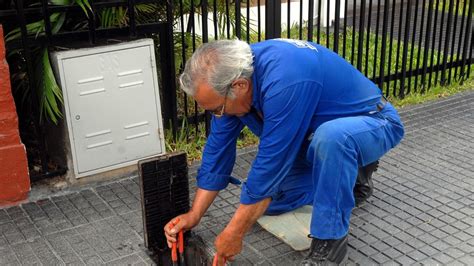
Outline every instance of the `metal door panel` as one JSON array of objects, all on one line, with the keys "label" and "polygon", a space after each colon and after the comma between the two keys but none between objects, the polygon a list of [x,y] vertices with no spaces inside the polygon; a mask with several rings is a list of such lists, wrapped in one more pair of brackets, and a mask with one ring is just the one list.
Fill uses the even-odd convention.
[{"label": "metal door panel", "polygon": [[161,145],[158,130],[159,126],[155,88],[151,58],[150,46],[141,46],[141,47],[117,50],[99,54],[94,54],[68,58],[63,61],[63,66],[66,77],[65,81],[67,89],[68,105],[74,145],[77,169],[79,173],[114,165],[162,153]]}]

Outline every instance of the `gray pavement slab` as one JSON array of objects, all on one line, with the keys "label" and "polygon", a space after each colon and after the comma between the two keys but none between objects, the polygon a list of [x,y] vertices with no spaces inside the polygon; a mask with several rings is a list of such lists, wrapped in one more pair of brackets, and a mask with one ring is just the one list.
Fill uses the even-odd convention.
[{"label": "gray pavement slab", "polygon": [[[367,203],[353,211],[349,239],[349,256],[348,265],[408,265],[412,264],[433,265],[474,265],[474,91],[468,91],[448,98],[399,110],[406,127],[406,136],[400,145],[382,158],[379,169],[374,176],[375,192]],[[54,195],[45,195],[43,199],[8,208],[0,209],[0,265],[147,265],[154,264],[144,248],[139,186],[137,176],[92,186],[75,191]],[[296,265],[304,256],[305,252],[296,252],[256,224],[245,238],[242,252],[237,258],[234,265]],[[216,236],[230,219],[239,202],[240,188],[231,184],[227,189],[221,192],[213,205],[194,231],[203,238],[206,244],[211,246]],[[236,161],[235,174],[239,177],[245,176],[256,153],[256,147],[241,149]],[[191,187],[195,187],[195,177],[199,164],[194,164],[190,169]]]}]

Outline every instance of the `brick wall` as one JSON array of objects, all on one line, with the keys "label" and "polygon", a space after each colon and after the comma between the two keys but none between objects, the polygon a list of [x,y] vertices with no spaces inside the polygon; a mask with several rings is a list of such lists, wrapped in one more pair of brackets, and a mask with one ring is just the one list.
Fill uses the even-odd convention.
[{"label": "brick wall", "polygon": [[18,127],[18,119],[11,91],[10,77],[8,65],[5,58],[5,50],[3,30],[0,24],[0,206],[10,205],[18,203],[27,198],[30,187],[26,154],[25,148],[20,139]]}]

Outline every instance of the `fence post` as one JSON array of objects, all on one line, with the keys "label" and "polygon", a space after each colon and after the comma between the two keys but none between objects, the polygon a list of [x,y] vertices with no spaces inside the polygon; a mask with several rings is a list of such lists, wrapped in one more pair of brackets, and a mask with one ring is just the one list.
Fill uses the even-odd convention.
[{"label": "fence post", "polygon": [[266,1],[265,10],[265,39],[267,40],[281,37],[281,0],[268,0]]},{"label": "fence post", "polygon": [[174,57],[173,25],[173,1],[167,1],[167,21],[165,26],[161,26],[159,31],[160,41],[160,52],[162,79],[163,115],[165,126],[169,126],[168,122],[171,121],[171,128],[173,133],[173,137],[176,138],[177,128],[177,107],[176,84],[176,79]]}]

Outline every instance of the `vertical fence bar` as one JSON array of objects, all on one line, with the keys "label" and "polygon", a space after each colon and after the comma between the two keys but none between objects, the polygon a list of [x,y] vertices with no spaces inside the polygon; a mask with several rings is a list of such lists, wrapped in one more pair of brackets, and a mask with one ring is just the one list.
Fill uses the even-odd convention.
[{"label": "vertical fence bar", "polygon": [[[202,39],[203,43],[207,43],[209,39],[208,26],[208,0],[201,0],[201,6],[202,26]],[[205,133],[207,137],[210,133],[210,126],[211,116],[209,112],[210,111],[205,110],[204,112],[205,120]]]},{"label": "vertical fence bar", "polygon": [[[218,21],[217,10],[218,12],[217,0],[213,0],[213,15],[214,33],[214,39],[217,40],[219,39],[218,25]],[[183,0],[179,0],[181,1]]]},{"label": "vertical fence bar", "polygon": [[[463,10],[461,20],[461,26],[459,35],[460,35],[458,42],[457,56],[456,61],[458,61],[460,60],[461,52],[461,46],[463,42],[463,37],[465,37],[463,33],[466,17],[467,7],[467,1],[464,1]],[[457,75],[458,67],[455,68],[455,74],[454,72],[455,78]]]},{"label": "vertical fence bar", "polygon": [[358,50],[357,65],[357,69],[362,72],[362,62],[363,52],[364,32],[365,12],[365,10],[366,0],[361,0],[360,16],[359,25],[358,44]]},{"label": "vertical fence bar", "polygon": [[266,1],[265,10],[265,39],[269,39],[278,38],[281,36],[281,0],[268,0]]},{"label": "vertical fence bar", "polygon": [[430,40],[430,36],[432,31],[431,26],[432,28],[433,7],[434,0],[429,0],[428,11],[427,25],[426,30],[426,34],[424,46],[424,47],[423,68],[421,82],[421,93],[425,92],[426,88],[425,83],[426,85],[426,78],[428,62],[428,56]]},{"label": "vertical fence bar", "polygon": [[[412,32],[411,48],[410,55],[409,72],[412,73],[413,69],[414,53],[415,41],[417,24],[418,20],[418,12],[419,4],[417,0],[415,0],[415,5],[414,20]],[[408,84],[407,93],[405,94],[409,94],[411,91],[411,82],[414,77],[417,77],[412,75],[408,79]],[[411,5],[409,7],[411,10]],[[421,49],[421,47],[418,48]],[[423,8],[424,10],[424,5]]]},{"label": "vertical fence bar", "polygon": [[446,30],[444,47],[443,54],[443,66],[441,74],[441,85],[445,85],[447,84],[446,80],[447,60],[448,60],[450,39],[449,37],[451,34],[451,27],[453,16],[454,0],[450,0],[449,2],[448,15]]},{"label": "vertical fence bar", "polygon": [[39,97],[35,97],[35,93],[37,90],[36,82],[33,63],[33,58],[30,45],[29,46],[28,39],[27,22],[25,17],[23,4],[23,0],[17,0],[16,4],[17,12],[17,19],[20,25],[21,39],[22,45],[24,48],[27,69],[28,79],[28,85],[32,93],[30,94],[32,98],[33,109],[39,110],[33,115],[34,123],[34,127],[38,136],[38,140],[40,151],[40,157],[42,169],[43,174],[48,172],[48,157],[46,151],[44,128],[40,126],[40,115],[39,117],[40,106]]},{"label": "vertical fence bar", "polygon": [[[195,9],[195,5],[194,0],[191,0],[190,5],[190,11],[189,15],[190,17],[192,33],[192,51],[194,52],[196,49],[196,32],[195,13],[196,15]],[[198,106],[196,101],[194,101],[194,115],[193,115],[195,131],[196,135],[198,134],[199,130],[199,113]]]},{"label": "vertical fence bar", "polygon": [[162,67],[161,70],[163,89],[162,93],[163,97],[163,106],[166,115],[164,121],[171,121],[171,124],[174,140],[177,136],[177,104],[175,74],[175,68],[174,53],[173,49],[174,45],[173,36],[173,8],[173,1],[167,1],[166,14],[167,23],[159,28],[160,44],[160,55],[161,65],[166,67]]},{"label": "vertical fence bar", "polygon": [[88,31],[89,43],[91,44],[95,44],[96,42],[96,34],[95,30],[96,28],[96,24],[95,26],[96,21],[95,17],[97,12],[96,11],[94,2],[91,2],[90,4],[92,9],[89,13],[88,20]]},{"label": "vertical fence bar", "polygon": [[[184,15],[183,4],[183,0],[179,0],[179,14],[181,33],[181,59],[182,61],[180,67],[180,72],[184,70],[184,68],[186,61],[186,50],[187,46],[186,41],[186,33],[184,27]],[[184,119],[188,119],[188,100],[187,95],[183,90],[182,94],[184,105]],[[189,134],[189,127],[186,127],[186,135],[188,138]]]},{"label": "vertical fence bar", "polygon": [[251,6],[250,0],[247,0],[246,18],[246,28],[247,36],[246,34],[247,43],[250,43],[250,4]]},{"label": "vertical fence bar", "polygon": [[388,96],[390,92],[390,79],[391,69],[392,53],[393,49],[394,29],[395,19],[396,1],[398,0],[392,0],[391,20],[390,31],[390,35],[388,59],[387,80],[386,78],[387,85],[387,89],[386,96]]},{"label": "vertical fence bar", "polygon": [[[430,65],[432,68],[432,70],[434,66],[435,46],[438,26],[438,13],[437,9],[439,5],[439,1],[441,0],[436,0],[435,6],[431,8],[434,8],[434,17],[433,26],[434,26],[433,30],[433,34],[431,50]],[[428,87],[425,89],[429,89],[431,86],[432,79],[432,75],[434,70],[433,70],[429,72],[428,81]],[[440,27],[442,28],[442,24]]]},{"label": "vertical fence bar", "polygon": [[[427,43],[425,41],[424,46],[422,40],[423,40],[424,26],[426,11],[425,13],[426,5],[426,0],[423,0],[422,5],[422,11],[420,27],[420,33],[418,45],[417,61],[416,66],[416,70],[420,69],[421,52],[423,48],[423,52],[424,51],[428,49]],[[415,75],[414,90],[416,93],[418,86],[418,75]],[[428,28],[425,30],[427,31],[430,29]]]},{"label": "vertical fence bar", "polygon": [[346,58],[346,50],[347,32],[347,18],[348,0],[343,0],[345,1],[344,8],[344,14],[343,31],[343,57]]},{"label": "vertical fence bar", "polygon": [[128,9],[127,9],[129,20],[129,31],[130,36],[135,37],[136,35],[136,28],[135,9],[135,0],[128,0]]},{"label": "vertical fence bar", "polygon": [[207,43],[209,38],[208,27],[208,0],[201,0],[201,7],[202,25],[202,39],[203,43]]},{"label": "vertical fence bar", "polygon": [[317,34],[317,43],[320,44],[321,44],[321,40],[320,42],[321,36],[321,13],[322,1],[324,0],[318,0],[318,17]]},{"label": "vertical fence bar", "polygon": [[190,5],[191,10],[189,12],[189,17],[190,21],[191,31],[192,36],[191,36],[193,48],[193,53],[196,49],[196,28],[194,18],[195,14],[194,5],[194,0],[191,0],[191,7]]},{"label": "vertical fence bar", "polygon": [[261,39],[261,9],[260,0],[258,0],[257,3],[258,7],[257,8],[257,17],[258,33],[258,40],[260,43]]},{"label": "vertical fence bar", "polygon": [[339,53],[339,49],[338,51],[339,45],[339,38],[340,16],[341,0],[336,0],[335,7],[335,15],[334,34],[334,42],[333,49],[335,53]]},{"label": "vertical fence bar", "polygon": [[[463,49],[461,64],[461,71],[460,73],[462,81],[464,78],[464,81],[469,74],[468,72],[466,76],[465,77],[464,69],[466,62],[468,50],[468,48],[472,51],[473,47],[472,46],[472,41],[470,46],[469,44],[469,37],[472,32],[471,24],[472,22],[473,9],[474,5],[473,0],[471,0],[469,4],[468,16],[466,24],[466,30]],[[471,62],[471,58],[469,58],[469,65]]]},{"label": "vertical fence bar", "polygon": [[[379,74],[378,84],[379,88],[383,91],[384,78],[385,60],[386,55],[387,37],[388,19],[390,14],[389,13],[389,7],[390,3],[389,0],[384,0],[384,5],[382,31],[381,53],[380,65]],[[387,95],[388,93],[384,94]]]},{"label": "vertical fence bar", "polygon": [[287,0],[287,38],[290,39],[291,37],[291,0]]},{"label": "vertical fence bar", "polygon": [[240,4],[240,0],[235,0],[235,33],[236,37],[240,40],[241,38],[241,15]]},{"label": "vertical fence bar", "polygon": [[376,23],[376,27],[375,34],[376,34],[375,38],[374,57],[374,62],[373,69],[372,78],[375,82],[377,65],[378,43],[379,39],[380,17],[380,12],[381,0],[378,0],[377,3],[377,10]]},{"label": "vertical fence bar", "polygon": [[[20,25],[21,36],[22,46],[24,47],[24,51],[26,59],[26,63],[28,75],[28,80],[29,86],[31,91],[35,90],[36,86],[35,85],[35,80],[32,62],[32,58],[30,45],[29,45],[27,36],[28,36],[26,19],[24,13],[23,0],[18,0],[16,5],[17,11],[17,19]],[[33,101],[34,102],[36,101],[36,97]]]},{"label": "vertical fence bar", "polygon": [[195,19],[195,9],[194,0],[191,0],[190,3],[190,11],[189,15],[191,31],[192,35],[192,51],[194,52],[196,49],[196,38]]},{"label": "vertical fence bar", "polygon": [[[439,40],[438,45],[438,49],[437,66],[440,66],[441,62],[441,57],[443,57],[443,54],[441,54],[441,51],[443,51],[443,31],[445,15],[446,7],[446,1],[448,1],[449,0],[444,0],[443,2],[441,14],[441,23]],[[435,73],[435,81],[434,85],[436,86],[437,82],[438,82],[439,68],[438,69]],[[441,86],[442,85],[442,81],[440,81]],[[444,37],[447,38],[447,35]]]},{"label": "vertical fence bar", "polygon": [[42,0],[42,13],[44,22],[47,43],[48,46],[51,45],[52,37],[51,24],[49,11],[48,6],[48,1],[46,0]]},{"label": "vertical fence bar", "polygon": [[352,46],[351,53],[352,51],[351,58],[351,64],[354,65],[355,51],[355,43],[356,35],[355,37],[356,27],[356,8],[357,4],[356,0],[353,0],[353,16],[352,38]]},{"label": "vertical fence bar", "polygon": [[330,17],[330,0],[327,0],[327,3],[326,8],[327,6],[326,14],[327,18],[326,25],[326,46],[329,50],[330,46],[330,26],[331,28],[330,22],[331,24]]},{"label": "vertical fence bar", "polygon": [[[313,36],[314,18],[314,0],[309,0],[308,11],[308,41],[313,41]],[[289,0],[288,2],[290,2]]]},{"label": "vertical fence bar", "polygon": [[368,18],[367,27],[366,47],[365,56],[365,67],[364,72],[365,76],[368,76],[369,58],[369,54],[370,36],[370,31],[372,14],[372,10],[373,0],[369,0]]},{"label": "vertical fence bar", "polygon": [[405,24],[404,41],[402,60],[402,69],[401,71],[402,75],[400,83],[400,88],[398,96],[403,99],[405,95],[405,86],[406,70],[408,53],[408,49],[410,29],[411,9],[411,0],[407,0],[407,8]]},{"label": "vertical fence bar", "polygon": [[[397,48],[396,61],[394,74],[397,74],[399,66],[400,51],[401,47],[402,29],[401,31],[403,24],[403,12],[404,0],[401,0],[400,7],[399,20],[398,29]],[[396,92],[397,92],[396,88],[398,79],[396,78],[394,78],[394,85],[392,93],[395,98],[397,96]]]},{"label": "vertical fence bar", "polygon": [[[303,21],[303,1],[300,1],[299,19],[299,39],[302,40]],[[286,0],[289,2],[291,1]]]},{"label": "vertical fence bar", "polygon": [[456,5],[454,13],[454,22],[452,38],[452,43],[450,51],[450,61],[451,65],[450,70],[448,74],[448,84],[451,83],[452,72],[454,57],[455,45],[456,41],[457,27],[459,16],[459,8],[460,4],[459,1],[456,1]]}]

